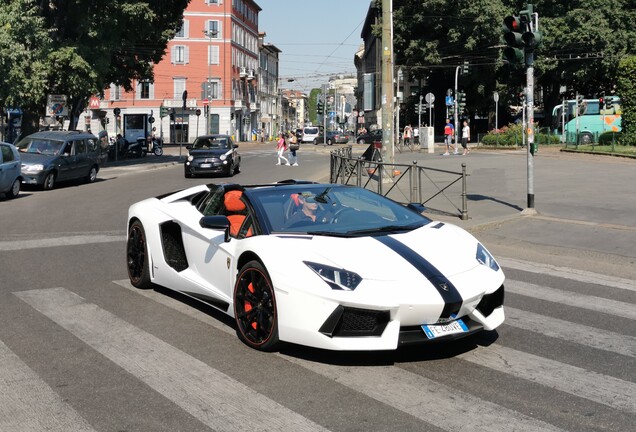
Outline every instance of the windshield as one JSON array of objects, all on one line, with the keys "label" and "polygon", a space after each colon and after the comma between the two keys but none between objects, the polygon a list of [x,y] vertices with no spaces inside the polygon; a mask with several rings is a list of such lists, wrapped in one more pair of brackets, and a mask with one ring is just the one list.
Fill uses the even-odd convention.
[{"label": "windshield", "polygon": [[59,155],[64,143],[63,141],[40,138],[31,138],[27,137],[18,142],[16,146],[21,153],[30,153],[48,155]]},{"label": "windshield", "polygon": [[378,234],[390,232],[401,232],[413,230],[429,223],[430,219],[398,203],[363,188],[331,185],[317,185],[298,185],[282,188],[254,189],[250,191],[250,199],[255,207],[260,208],[271,231],[281,233],[305,233],[318,235],[357,236]]},{"label": "windshield", "polygon": [[230,149],[229,137],[218,137],[200,137],[196,139],[191,148],[197,150],[220,149]]}]

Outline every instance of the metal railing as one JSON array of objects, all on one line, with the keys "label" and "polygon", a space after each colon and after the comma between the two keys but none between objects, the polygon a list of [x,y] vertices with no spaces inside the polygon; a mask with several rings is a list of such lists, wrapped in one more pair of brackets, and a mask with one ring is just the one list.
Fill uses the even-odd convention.
[{"label": "metal railing", "polygon": [[[411,164],[389,163],[383,162],[379,156],[379,152],[375,152],[369,157],[353,157],[351,146],[331,151],[330,164],[330,183],[336,183],[354,185],[372,190],[403,204],[412,203],[419,203],[425,205],[427,209],[439,213],[457,216],[463,220],[468,220],[467,195],[467,182],[466,163],[461,163],[462,171],[458,172],[436,168],[421,166],[415,160]],[[458,185],[462,185],[460,191],[456,190]]]}]

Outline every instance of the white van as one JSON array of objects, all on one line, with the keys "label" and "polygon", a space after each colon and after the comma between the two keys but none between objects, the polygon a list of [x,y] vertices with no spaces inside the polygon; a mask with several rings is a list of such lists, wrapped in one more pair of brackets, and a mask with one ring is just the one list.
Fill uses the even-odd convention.
[{"label": "white van", "polygon": [[307,126],[309,127],[304,127],[303,130],[301,141],[303,143],[311,143],[315,144],[315,141],[319,134],[319,127],[315,126]]}]

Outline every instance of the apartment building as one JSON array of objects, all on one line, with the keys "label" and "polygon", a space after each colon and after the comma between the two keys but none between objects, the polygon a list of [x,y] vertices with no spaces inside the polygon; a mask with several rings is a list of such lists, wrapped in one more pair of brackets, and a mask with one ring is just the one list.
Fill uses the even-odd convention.
[{"label": "apartment building", "polygon": [[[122,130],[122,119],[125,114],[147,114],[155,119],[152,125],[167,143],[190,143],[199,135],[206,133],[226,133],[234,135],[240,141],[252,139],[252,130],[261,128],[261,119],[258,95],[259,44],[258,17],[261,9],[254,0],[191,0],[184,14],[182,24],[174,39],[169,42],[163,60],[154,67],[154,81],[138,81],[133,83],[134,90],[128,93],[121,87],[113,85],[105,91],[104,99],[92,98],[83,123],[95,132],[104,128],[113,135]],[[117,107],[120,115],[114,114]]]}]

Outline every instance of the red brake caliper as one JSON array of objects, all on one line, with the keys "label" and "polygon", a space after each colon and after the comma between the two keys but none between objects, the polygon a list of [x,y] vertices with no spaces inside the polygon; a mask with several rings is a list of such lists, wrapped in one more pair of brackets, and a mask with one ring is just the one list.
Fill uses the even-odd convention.
[{"label": "red brake caliper", "polygon": [[[246,300],[244,304],[244,306],[245,312],[249,312],[252,308],[252,305]],[[250,282],[247,287],[248,291],[254,294],[255,292],[252,282]],[[255,330],[257,330],[257,325],[256,321],[251,322],[251,327]]]}]

